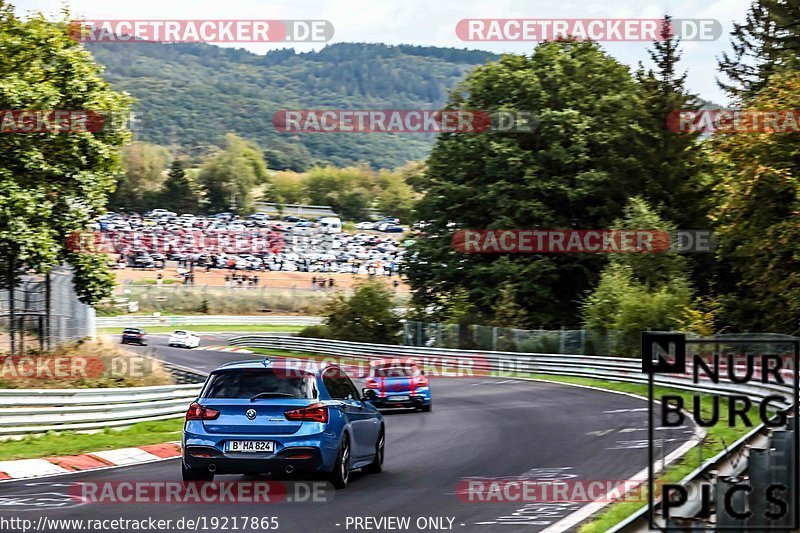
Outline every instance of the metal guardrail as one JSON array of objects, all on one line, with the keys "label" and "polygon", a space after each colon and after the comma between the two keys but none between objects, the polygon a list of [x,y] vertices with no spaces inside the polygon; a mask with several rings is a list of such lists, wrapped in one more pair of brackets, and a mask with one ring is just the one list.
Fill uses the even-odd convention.
[{"label": "metal guardrail", "polygon": [[201,387],[199,383],[178,385],[120,388],[77,389],[5,389],[0,391],[0,436],[14,436],[52,431],[100,429],[128,425],[138,422],[160,420],[183,416],[190,402],[195,399]]},{"label": "metal guardrail", "polygon": [[134,315],[112,317],[97,317],[96,322],[96,327],[101,328],[124,327],[171,326],[231,325],[297,325],[302,326],[322,324],[323,317],[295,316],[265,316],[257,315],[253,316],[247,315],[243,316],[227,315],[170,316]]},{"label": "metal guardrail", "polygon": [[188,406],[197,396],[207,374],[190,368],[161,361],[161,365],[171,374],[177,383],[176,385],[120,388],[64,389],[0,389],[0,439],[50,431],[76,430],[81,431],[123,426],[141,422],[183,417]]}]

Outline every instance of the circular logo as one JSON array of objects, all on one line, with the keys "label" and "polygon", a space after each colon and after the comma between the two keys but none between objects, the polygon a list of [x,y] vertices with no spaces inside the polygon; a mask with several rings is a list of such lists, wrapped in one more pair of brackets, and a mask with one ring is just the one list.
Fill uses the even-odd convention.
[{"label": "circular logo", "polygon": [[249,420],[253,420],[256,418],[257,414],[256,410],[254,409],[248,409],[246,412],[246,416]]}]

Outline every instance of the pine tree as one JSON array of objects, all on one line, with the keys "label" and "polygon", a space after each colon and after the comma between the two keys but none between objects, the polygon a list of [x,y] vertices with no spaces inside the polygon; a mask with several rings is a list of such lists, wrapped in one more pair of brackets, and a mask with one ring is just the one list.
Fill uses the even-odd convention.
[{"label": "pine tree", "polygon": [[649,119],[646,129],[651,152],[646,159],[648,180],[642,193],[652,205],[657,206],[668,219],[681,227],[695,227],[703,222],[704,209],[698,205],[697,176],[700,168],[699,151],[696,143],[697,135],[672,131],[666,126],[671,115],[682,110],[697,110],[699,100],[685,89],[686,72],[679,72],[678,64],[681,58],[680,40],[672,34],[670,16],[665,14],[659,41],[655,41],[648,53],[656,68],[645,70],[641,65],[636,75],[642,98],[642,102]]},{"label": "pine tree", "polygon": [[160,204],[178,212],[192,212],[197,211],[199,200],[190,180],[184,169],[183,162],[178,159],[174,159],[172,164],[160,196]]},{"label": "pine tree", "polygon": [[726,91],[734,102],[740,104],[745,103],[767,84],[769,77],[776,72],[797,69],[800,65],[800,3],[796,0],[753,0],[744,23],[735,23],[731,33],[733,53],[724,52],[719,61],[719,69],[728,78],[728,82],[717,79],[718,86]]}]

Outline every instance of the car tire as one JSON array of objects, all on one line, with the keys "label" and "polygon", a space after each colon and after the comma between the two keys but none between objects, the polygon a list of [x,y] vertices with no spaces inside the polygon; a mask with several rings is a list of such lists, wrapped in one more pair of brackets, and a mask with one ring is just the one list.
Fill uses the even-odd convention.
[{"label": "car tire", "polygon": [[423,408],[421,408],[423,412],[431,412],[432,410],[432,402],[430,403],[421,407]]},{"label": "car tire", "polygon": [[338,491],[346,488],[349,482],[350,476],[350,449],[349,436],[345,433],[342,440],[336,462],[332,472],[328,475],[329,480]]},{"label": "car tire", "polygon": [[187,482],[207,481],[209,482],[214,480],[214,474],[204,469],[194,469],[186,467],[182,462],[182,481]]},{"label": "car tire", "polygon": [[365,473],[376,474],[381,472],[385,454],[385,432],[383,428],[381,428],[376,445],[376,453],[373,462],[362,469]]}]

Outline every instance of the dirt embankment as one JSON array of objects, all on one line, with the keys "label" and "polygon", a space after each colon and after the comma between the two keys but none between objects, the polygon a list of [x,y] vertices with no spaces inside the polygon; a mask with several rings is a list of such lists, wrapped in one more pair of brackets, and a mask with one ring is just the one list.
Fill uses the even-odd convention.
[{"label": "dirt embankment", "polygon": [[64,345],[59,350],[44,354],[34,350],[28,350],[24,355],[8,356],[8,354],[0,354],[0,388],[13,389],[44,389],[107,388],[164,385],[173,384],[173,379],[158,360],[128,351],[106,340],[78,342]]}]

